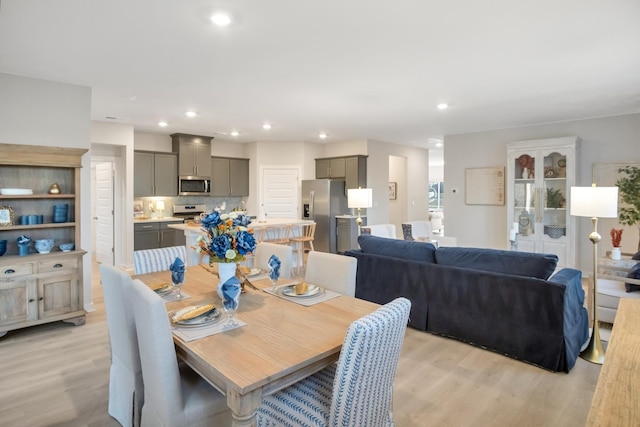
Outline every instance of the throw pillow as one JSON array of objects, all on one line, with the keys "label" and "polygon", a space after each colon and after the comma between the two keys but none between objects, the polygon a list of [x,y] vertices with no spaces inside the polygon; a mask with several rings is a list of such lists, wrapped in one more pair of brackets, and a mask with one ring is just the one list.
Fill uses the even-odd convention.
[{"label": "throw pillow", "polygon": [[371,235],[365,235],[361,234],[358,238],[358,243],[363,253],[368,253],[415,261],[425,261],[431,263],[435,263],[435,246],[430,243],[414,241],[409,241],[387,238]]},{"label": "throw pillow", "polygon": [[559,258],[555,255],[480,248],[448,247],[439,247],[435,254],[437,264],[446,265],[478,270],[528,277],[532,277],[547,280],[555,270]]},{"label": "throw pillow", "polygon": [[[638,263],[633,267],[632,267],[626,277],[629,278],[636,279],[640,279],[640,263]],[[640,291],[640,285],[629,283],[625,283],[626,292]]]},{"label": "throw pillow", "polygon": [[633,255],[632,260],[640,260],[640,251],[637,252],[637,253]]}]

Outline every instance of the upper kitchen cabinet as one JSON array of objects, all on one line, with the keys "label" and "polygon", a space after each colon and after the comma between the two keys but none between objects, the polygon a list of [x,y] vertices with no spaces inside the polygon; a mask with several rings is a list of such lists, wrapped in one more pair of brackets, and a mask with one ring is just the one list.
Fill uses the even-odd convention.
[{"label": "upper kitchen cabinet", "polygon": [[366,156],[357,155],[353,156],[332,158],[324,158],[316,159],[316,179],[323,179],[330,178],[333,179],[345,179],[345,189],[351,188],[366,187]]},{"label": "upper kitchen cabinet", "polygon": [[249,196],[249,159],[215,157],[211,157],[211,196],[218,196],[222,197],[229,196]]},{"label": "upper kitchen cabinet", "polygon": [[177,179],[178,161],[177,155],[172,153],[160,153],[156,152],[134,151],[134,197],[140,197],[157,196],[174,197],[178,195]]},{"label": "upper kitchen cabinet", "polygon": [[211,142],[214,137],[201,136],[177,133],[171,135],[173,151],[178,152],[178,176],[186,176],[211,177]]}]

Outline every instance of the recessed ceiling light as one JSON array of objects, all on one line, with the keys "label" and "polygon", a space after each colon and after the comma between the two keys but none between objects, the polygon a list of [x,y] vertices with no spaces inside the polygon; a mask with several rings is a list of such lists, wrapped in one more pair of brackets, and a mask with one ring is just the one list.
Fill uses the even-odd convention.
[{"label": "recessed ceiling light", "polygon": [[161,122],[158,122],[158,124],[160,127],[164,127],[168,126],[168,123],[163,121],[159,121]]},{"label": "recessed ceiling light", "polygon": [[325,133],[320,133],[319,136],[320,139],[325,139],[329,136]]},{"label": "recessed ceiling light", "polygon": [[440,110],[446,110],[448,108],[448,104],[446,103],[441,103],[437,105],[437,108]]},{"label": "recessed ceiling light", "polygon": [[272,126],[270,125],[272,124],[266,123],[262,125],[263,129],[267,130],[271,129]]},{"label": "recessed ceiling light", "polygon": [[192,111],[187,111],[186,114],[188,117],[194,117],[196,116],[196,112]]},{"label": "recessed ceiling light", "polygon": [[230,135],[235,137],[239,135],[239,132],[237,131],[232,131],[230,134]]},{"label": "recessed ceiling light", "polygon": [[442,147],[443,145],[443,143],[441,142],[439,142],[434,145],[437,147]]},{"label": "recessed ceiling light", "polygon": [[231,19],[228,15],[222,13],[218,13],[211,16],[211,20],[215,25],[222,26],[230,25]]}]

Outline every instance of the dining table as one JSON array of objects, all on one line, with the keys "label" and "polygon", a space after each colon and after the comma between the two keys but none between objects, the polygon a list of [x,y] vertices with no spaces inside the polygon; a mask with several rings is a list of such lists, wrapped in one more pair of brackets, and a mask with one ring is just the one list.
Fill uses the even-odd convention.
[{"label": "dining table", "polygon": [[[376,310],[380,305],[345,295],[339,295],[315,304],[305,305],[277,293],[269,293],[273,285],[269,278],[262,275],[253,280],[249,278],[243,289],[235,316],[243,325],[202,338],[186,341],[173,333],[177,356],[214,387],[226,396],[227,404],[233,415],[233,427],[256,426],[256,411],[260,406],[264,397],[299,381],[337,361],[348,328],[352,322]],[[216,291],[218,280],[215,270],[205,263],[186,268],[182,292],[190,297],[179,301],[168,301],[166,305],[168,313],[190,306],[213,303],[218,309],[223,307]],[[171,282],[171,271],[163,271],[133,276],[153,288]],[[297,280],[280,278],[278,285],[293,283]]]}]

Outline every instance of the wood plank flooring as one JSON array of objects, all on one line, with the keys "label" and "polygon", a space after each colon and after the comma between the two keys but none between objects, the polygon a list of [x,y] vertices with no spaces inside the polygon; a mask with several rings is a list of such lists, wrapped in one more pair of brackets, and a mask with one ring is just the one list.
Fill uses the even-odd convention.
[{"label": "wood plank flooring", "polygon": [[[449,426],[584,426],[601,367],[579,359],[570,374],[555,373],[453,340],[408,328],[396,377],[394,400],[394,419],[397,427]],[[110,360],[108,336],[101,289],[95,267],[93,285],[96,312],[88,313],[86,325],[78,327],[60,322],[13,331],[0,339],[0,427],[77,426],[119,426],[107,413],[108,385]]]}]

